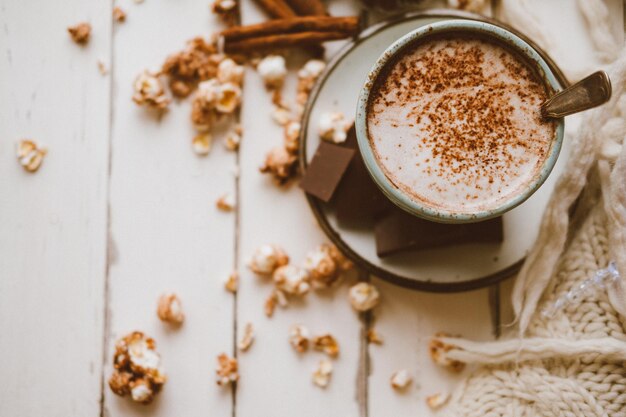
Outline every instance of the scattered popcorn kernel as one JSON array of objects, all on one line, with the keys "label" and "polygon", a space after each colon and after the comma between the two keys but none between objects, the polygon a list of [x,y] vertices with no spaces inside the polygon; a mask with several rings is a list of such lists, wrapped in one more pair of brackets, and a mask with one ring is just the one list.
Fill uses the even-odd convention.
[{"label": "scattered popcorn kernel", "polygon": [[349,300],[353,308],[358,311],[361,312],[367,311],[372,309],[378,305],[380,300],[380,295],[376,287],[369,283],[365,282],[360,282],[351,287],[349,291]]},{"label": "scattered popcorn kernel", "polygon": [[192,140],[192,149],[197,155],[201,156],[205,156],[209,154],[212,147],[212,139],[213,141],[212,135],[208,132],[203,132],[196,135]]},{"label": "scattered popcorn kernel", "polygon": [[273,291],[266,299],[264,305],[264,312],[266,316],[266,317],[271,318],[273,315],[277,304],[277,300],[275,295]]},{"label": "scattered popcorn kernel", "polygon": [[292,115],[290,109],[286,107],[274,105],[272,109],[271,116],[274,122],[281,126],[285,126],[291,121]]},{"label": "scattered popcorn kernel", "polygon": [[173,293],[168,293],[160,296],[158,303],[157,313],[159,318],[163,321],[168,322],[174,324],[181,324],[184,320],[184,314],[183,314],[181,301],[177,295]]},{"label": "scattered popcorn kernel", "polygon": [[216,77],[219,63],[224,59],[223,55],[217,53],[216,47],[211,43],[207,42],[201,37],[197,37],[187,42],[185,49],[169,56],[164,63],[162,67],[162,71],[169,79],[169,85],[173,95],[183,98],[186,97],[194,91],[199,82],[211,79]]},{"label": "scattered popcorn kernel", "polygon": [[447,0],[448,7],[458,9],[464,10],[477,13],[484,11],[486,4],[486,0]]},{"label": "scattered popcorn kernel", "polygon": [[255,335],[253,326],[251,323],[247,323],[244,329],[244,334],[242,338],[239,342],[238,345],[239,350],[244,352],[248,350],[253,343],[255,338]]},{"label": "scattered popcorn kernel", "polygon": [[294,121],[288,121],[284,126],[284,143],[285,149],[289,152],[293,154],[297,153],[299,146],[299,138],[301,127],[300,122]]},{"label": "scattered popcorn kernel", "polygon": [[291,345],[297,352],[302,353],[308,350],[309,345],[310,333],[306,327],[302,325],[292,325],[289,331],[289,342]]},{"label": "scattered popcorn kernel", "polygon": [[329,244],[326,249],[338,268],[341,272],[345,272],[350,270],[354,268],[354,264],[347,258],[345,256],[334,244]]},{"label": "scattered popcorn kernel", "polygon": [[237,125],[233,130],[228,133],[225,139],[225,147],[229,150],[233,151],[237,151],[239,148],[241,140],[242,130],[241,126]]},{"label": "scattered popcorn kernel", "polygon": [[237,272],[232,272],[228,277],[224,284],[224,286],[226,290],[232,293],[236,293],[238,289],[238,281],[239,281]]},{"label": "scattered popcorn kernel", "polygon": [[283,146],[274,147],[266,156],[265,164],[259,169],[263,173],[267,173],[271,174],[275,182],[279,185],[284,185],[297,174],[297,157],[291,153]]},{"label": "scattered popcorn kernel", "polygon": [[442,332],[438,332],[429,344],[429,349],[431,358],[435,363],[452,371],[456,372],[460,372],[464,369],[465,365],[464,363],[447,357],[445,353],[455,347],[444,343],[438,338],[451,336]]},{"label": "scattered popcorn kernel", "polygon": [[408,370],[403,369],[395,372],[392,375],[390,381],[392,387],[397,390],[403,390],[411,384],[413,380]]},{"label": "scattered popcorn kernel", "polygon": [[73,41],[78,44],[83,45],[87,44],[89,40],[91,32],[91,24],[83,22],[73,26],[67,28],[67,29]]},{"label": "scattered popcorn kernel", "polygon": [[144,70],[136,79],[134,83],[134,90],[133,101],[139,105],[144,105],[158,110],[162,110],[166,109],[170,101],[166,96],[163,84],[159,78],[158,74]]},{"label": "scattered popcorn kernel", "polygon": [[448,402],[450,398],[450,394],[436,393],[438,394],[431,395],[427,397],[426,398],[426,402],[429,407],[433,410],[437,410],[441,408]]},{"label": "scattered popcorn kernel", "polygon": [[284,82],[287,72],[285,61],[284,57],[277,55],[268,55],[261,60],[257,65],[257,70],[261,77],[267,89],[280,89]]},{"label": "scattered popcorn kernel", "polygon": [[217,357],[218,362],[218,366],[216,371],[217,375],[217,384],[220,386],[224,386],[236,381],[239,380],[237,359],[229,357],[224,352]]},{"label": "scattered popcorn kernel", "polygon": [[368,343],[374,344],[381,345],[383,344],[383,340],[374,328],[372,328],[367,331],[366,339],[367,338]]},{"label": "scattered popcorn kernel", "polygon": [[274,289],[274,296],[278,305],[281,307],[287,307],[288,303],[288,300],[285,294],[286,293],[279,289]]},{"label": "scattered popcorn kernel", "polygon": [[313,380],[314,384],[322,388],[326,388],[330,381],[332,375],[333,367],[332,363],[326,359],[322,359],[319,363],[317,368],[313,374]]},{"label": "scattered popcorn kernel", "polygon": [[106,65],[102,60],[98,60],[97,63],[98,70],[100,73],[100,74],[104,76],[108,74],[108,69]]},{"label": "scattered popcorn kernel", "polygon": [[196,94],[194,96],[192,103],[191,120],[197,130],[202,131],[208,131],[216,118],[215,103],[217,99],[219,84],[218,80],[212,79],[199,83]]},{"label": "scattered popcorn kernel", "polygon": [[304,267],[309,270],[313,287],[318,289],[331,287],[339,278],[338,268],[336,263],[331,255],[331,245],[323,244],[311,251],[305,256]]},{"label": "scattered popcorn kernel", "polygon": [[113,8],[113,17],[115,21],[120,22],[124,22],[126,19],[126,15],[125,11],[118,6],[117,6]]},{"label": "scattered popcorn kernel", "polygon": [[19,163],[27,172],[34,173],[39,169],[48,150],[34,141],[26,139],[18,141],[16,148],[16,155]]},{"label": "scattered popcorn kernel", "polygon": [[160,355],[156,352],[154,340],[146,336],[141,332],[135,331],[118,340],[116,344],[113,359],[114,371],[109,380],[109,388],[117,395],[123,396],[130,395],[131,400],[144,404],[150,403],[156,394],[158,394],[167,380],[160,367]]},{"label": "scattered popcorn kernel", "polygon": [[346,118],[344,114],[340,112],[326,112],[321,115],[318,124],[318,133],[322,139],[334,143],[343,143],[347,138],[347,133],[353,123]]},{"label": "scattered popcorn kernel", "polygon": [[276,288],[290,295],[301,296],[307,294],[310,288],[309,279],[309,274],[307,270],[293,265],[283,265],[276,269],[273,274],[273,278]]},{"label": "scattered popcorn kernel", "polygon": [[237,5],[237,0],[215,0],[212,6],[212,10],[215,14],[219,16],[222,21],[228,26],[232,26],[236,25],[238,16]]},{"label": "scattered popcorn kernel", "polygon": [[338,356],[340,351],[338,343],[334,337],[330,334],[326,334],[321,336],[317,336],[312,339],[312,343],[313,349],[324,352],[329,356],[333,358]]},{"label": "scattered popcorn kernel", "polygon": [[221,84],[218,93],[217,100],[215,104],[215,108],[219,113],[226,114],[230,114],[234,112],[240,105],[241,101],[241,90],[239,86],[230,82],[226,82],[228,83]]},{"label": "scattered popcorn kernel", "polygon": [[241,85],[243,78],[244,72],[244,68],[242,65],[238,65],[235,61],[229,58],[224,58],[219,64],[217,70],[217,80],[221,83],[233,83],[239,85]]},{"label": "scattered popcorn kernel", "polygon": [[228,194],[223,195],[217,200],[216,204],[217,208],[223,211],[229,211],[229,212],[234,210],[236,206],[236,203],[234,195],[230,193],[226,193]]},{"label": "scattered popcorn kernel", "polygon": [[270,244],[266,244],[257,248],[248,264],[249,268],[255,273],[263,275],[270,275],[279,267],[288,264],[289,258],[283,249],[276,245]]},{"label": "scattered popcorn kernel", "polygon": [[309,60],[298,72],[298,78],[296,98],[298,116],[301,116],[306,102],[311,91],[314,86],[317,79],[322,73],[326,66],[325,62],[313,59],[315,60]]}]

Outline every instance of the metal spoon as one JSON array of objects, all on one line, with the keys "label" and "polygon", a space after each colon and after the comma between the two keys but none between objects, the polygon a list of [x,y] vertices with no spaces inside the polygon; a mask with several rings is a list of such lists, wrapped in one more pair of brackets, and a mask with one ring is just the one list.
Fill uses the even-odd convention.
[{"label": "metal spoon", "polygon": [[611,82],[605,71],[598,71],[588,76],[575,84],[556,94],[541,105],[541,113],[544,118],[559,118],[586,110],[606,103],[611,98]]}]

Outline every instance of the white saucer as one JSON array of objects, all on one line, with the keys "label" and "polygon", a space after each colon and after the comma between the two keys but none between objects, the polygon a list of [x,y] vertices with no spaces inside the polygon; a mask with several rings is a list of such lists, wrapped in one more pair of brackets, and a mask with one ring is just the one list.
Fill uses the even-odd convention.
[{"label": "white saucer", "polygon": [[[469,244],[430,250],[411,251],[383,259],[377,257],[373,230],[358,230],[339,227],[332,210],[315,198],[308,196],[309,203],[321,226],[331,240],[357,264],[379,277],[402,286],[429,291],[462,291],[486,286],[511,275],[518,271],[526,254],[537,236],[542,215],[569,154],[568,141],[564,140],[560,157],[551,175],[540,189],[523,204],[504,215],[504,241],[500,244]],[[329,64],[311,95],[304,117],[301,138],[301,163],[304,169],[314,154],[320,140],[317,134],[317,122],[321,114],[328,111],[340,111],[347,115],[355,115],[357,97],[371,66],[387,47],[403,35],[422,25],[453,18],[487,19],[473,14],[451,12],[447,10],[412,14],[381,23],[367,29],[356,39],[341,50]],[[556,73],[562,85],[566,85],[567,81],[546,54],[539,51]],[[525,37],[507,27],[530,43]],[[488,19],[492,23],[501,24]]]}]

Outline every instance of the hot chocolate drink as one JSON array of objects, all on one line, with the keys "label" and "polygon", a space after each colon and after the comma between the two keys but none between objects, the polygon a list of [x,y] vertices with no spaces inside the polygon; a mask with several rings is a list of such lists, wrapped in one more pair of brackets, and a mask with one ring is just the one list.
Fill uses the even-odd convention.
[{"label": "hot chocolate drink", "polygon": [[419,204],[429,207],[459,213],[473,213],[494,209],[518,195],[535,180],[549,154],[555,135],[556,123],[541,119],[539,107],[550,95],[550,91],[538,73],[519,54],[496,41],[476,35],[448,34],[430,36],[415,44],[407,46],[385,66],[372,87],[367,108],[367,132],[369,141],[378,165],[393,185]]}]

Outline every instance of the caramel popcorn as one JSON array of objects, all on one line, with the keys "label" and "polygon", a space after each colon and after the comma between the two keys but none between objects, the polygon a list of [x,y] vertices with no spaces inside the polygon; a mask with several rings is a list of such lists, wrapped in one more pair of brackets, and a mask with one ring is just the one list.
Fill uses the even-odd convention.
[{"label": "caramel popcorn", "polygon": [[142,332],[135,331],[117,341],[113,359],[114,371],[109,380],[109,386],[116,395],[125,396],[130,394],[131,400],[144,404],[150,403],[156,394],[158,394],[167,380],[160,367],[160,357],[155,348],[155,343],[153,339],[145,336]]},{"label": "caramel popcorn", "polygon": [[185,49],[168,57],[162,67],[162,72],[169,77],[169,83],[171,91],[175,96],[183,98],[186,97],[194,91],[199,82],[211,79],[216,77],[218,66],[224,57],[223,55],[217,53],[215,46],[206,42],[201,36],[188,41]]},{"label": "caramel popcorn", "polygon": [[84,45],[88,43],[92,29],[90,23],[83,22],[73,26],[67,28],[67,29],[71,37],[74,42],[80,45]]},{"label": "caramel popcorn", "polygon": [[229,82],[219,84],[216,94],[215,108],[218,113],[225,114],[231,114],[240,106],[242,93],[240,88],[236,83]]},{"label": "caramel popcorn", "polygon": [[366,338],[368,342],[369,343],[373,344],[382,345],[383,344],[383,340],[374,328],[372,328],[367,331]]},{"label": "caramel popcorn", "polygon": [[358,311],[361,312],[367,311],[372,309],[378,305],[380,300],[380,294],[374,285],[366,282],[360,282],[351,287],[349,291],[349,300],[353,308]]},{"label": "caramel popcorn", "polygon": [[118,6],[117,6],[113,8],[113,12],[112,12],[114,20],[117,22],[124,22],[126,19],[126,15],[125,11]]},{"label": "caramel popcorn", "polygon": [[334,245],[323,244],[308,253],[305,258],[304,267],[309,270],[313,287],[318,289],[321,288],[327,288],[333,285],[340,277],[340,273],[346,271],[352,267],[351,262],[347,261]]},{"label": "caramel popcorn", "polygon": [[321,336],[317,336],[312,339],[312,343],[313,349],[324,352],[329,356],[334,358],[338,356],[340,351],[339,346],[337,341],[331,334],[326,334]]},{"label": "caramel popcorn", "polygon": [[223,195],[217,200],[216,205],[217,208],[223,211],[232,211],[235,209],[236,205],[235,196],[234,198],[233,194],[228,193],[224,195]]},{"label": "caramel popcorn", "polygon": [[284,143],[285,149],[289,152],[293,154],[297,153],[299,146],[299,138],[301,127],[300,122],[294,121],[288,121],[284,126]]},{"label": "caramel popcorn", "polygon": [[192,149],[197,155],[201,156],[205,156],[209,154],[212,147],[212,139],[213,141],[212,135],[208,132],[203,132],[194,136],[192,140]]},{"label": "caramel popcorn", "polygon": [[229,58],[224,58],[219,64],[217,70],[217,80],[221,83],[232,83],[236,84],[240,86],[242,82],[244,73],[244,68],[242,65],[238,65],[235,61]]},{"label": "caramel popcorn", "polygon": [[397,390],[403,390],[407,388],[412,382],[412,378],[408,370],[405,369],[394,372],[392,375],[390,381],[392,387]]},{"label": "caramel popcorn", "polygon": [[228,277],[224,284],[224,286],[226,290],[232,293],[236,293],[238,289],[238,281],[239,281],[237,272],[232,272]]},{"label": "caramel popcorn", "polygon": [[301,296],[307,294],[310,288],[309,279],[309,274],[307,270],[293,265],[283,265],[276,269],[273,274],[273,278],[276,288],[290,295]]},{"label": "caramel popcorn", "polygon": [[239,341],[238,346],[239,350],[244,352],[248,350],[254,341],[255,335],[253,326],[251,323],[247,323],[244,329],[244,334],[241,340]]},{"label": "caramel popcorn", "polygon": [[301,115],[305,104],[311,91],[314,86],[317,79],[322,73],[326,66],[324,61],[314,59],[308,61],[298,72],[298,77],[296,101],[298,106],[298,114]]},{"label": "caramel popcorn", "polygon": [[447,357],[445,353],[455,347],[452,345],[447,345],[438,338],[445,337],[449,337],[449,335],[440,331],[429,343],[429,348],[431,359],[437,364],[454,372],[460,372],[464,369],[465,365],[464,363]]},{"label": "caramel popcorn", "polygon": [[318,129],[319,136],[324,140],[337,144],[345,142],[347,138],[347,133],[352,124],[352,121],[347,119],[343,113],[339,112],[326,112],[321,115],[319,120]]},{"label": "caramel popcorn", "polygon": [[237,0],[215,0],[212,6],[212,10],[215,14],[219,16],[222,21],[228,26],[232,26],[236,25],[238,19]]},{"label": "caramel popcorn", "polygon": [[275,105],[272,107],[271,116],[273,121],[277,124],[281,126],[285,126],[289,123],[292,118],[291,111],[287,107],[280,105]]},{"label": "caramel popcorn", "polygon": [[261,60],[257,65],[257,70],[261,77],[267,89],[280,89],[284,82],[287,72],[286,64],[284,57],[277,55],[268,55]]},{"label": "caramel popcorn", "polygon": [[427,397],[426,398],[426,402],[429,407],[433,410],[437,410],[444,406],[449,400],[450,399],[450,395],[449,394],[437,393],[438,394],[431,395]]},{"label": "caramel popcorn", "polygon": [[40,167],[47,152],[47,149],[36,142],[28,139],[23,139],[18,142],[16,148],[16,156],[18,161],[25,171],[32,173],[36,172]]},{"label": "caramel popcorn", "polygon": [[227,134],[225,141],[225,146],[228,150],[233,151],[237,151],[240,145],[242,132],[242,127],[238,124],[234,129]]},{"label": "caramel popcorn", "polygon": [[236,381],[239,379],[238,370],[238,366],[237,359],[229,357],[224,352],[217,357],[218,362],[218,366],[216,371],[217,375],[217,384],[220,386],[224,386]]},{"label": "caramel popcorn", "polygon": [[309,331],[305,326],[301,325],[293,325],[289,331],[289,343],[297,352],[302,353],[308,350],[309,344],[310,335]]},{"label": "caramel popcorn", "polygon": [[291,153],[283,146],[277,146],[270,151],[266,156],[265,164],[259,169],[263,173],[267,173],[271,174],[275,182],[279,185],[284,185],[297,174],[297,157]]},{"label": "caramel popcorn", "polygon": [[264,312],[266,316],[266,317],[270,318],[273,316],[277,303],[277,298],[274,292],[272,292],[266,299],[264,305]]},{"label": "caramel popcorn", "polygon": [[326,388],[330,381],[332,375],[333,367],[332,363],[326,359],[322,359],[319,363],[317,368],[313,374],[313,380],[314,384],[322,388]]},{"label": "caramel popcorn", "polygon": [[174,324],[182,324],[184,320],[184,315],[181,302],[179,298],[176,294],[172,293],[168,293],[160,296],[158,301],[157,314],[162,321]]},{"label": "caramel popcorn", "polygon": [[288,264],[289,258],[282,248],[276,245],[266,244],[257,248],[247,266],[255,273],[263,275],[270,275],[279,267]]},{"label": "caramel popcorn", "polygon": [[163,84],[159,78],[159,74],[145,70],[135,79],[134,86],[134,90],[133,101],[139,105],[144,105],[159,110],[165,110],[169,104],[170,100],[166,95]]},{"label": "caramel popcorn", "polygon": [[217,91],[219,83],[217,80],[213,79],[199,83],[197,90],[192,102],[191,120],[197,130],[202,131],[208,131],[216,118],[215,106],[215,102],[217,99]]}]

